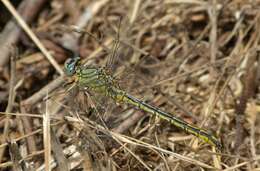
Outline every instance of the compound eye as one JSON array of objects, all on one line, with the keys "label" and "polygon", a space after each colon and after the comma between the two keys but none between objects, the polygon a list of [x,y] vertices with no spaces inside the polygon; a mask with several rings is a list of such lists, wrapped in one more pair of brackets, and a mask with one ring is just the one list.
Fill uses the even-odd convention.
[{"label": "compound eye", "polygon": [[65,61],[64,66],[64,70],[66,75],[69,76],[73,76],[71,75],[75,74],[76,70],[76,67],[80,59],[81,58],[78,57],[74,58],[70,58]]}]

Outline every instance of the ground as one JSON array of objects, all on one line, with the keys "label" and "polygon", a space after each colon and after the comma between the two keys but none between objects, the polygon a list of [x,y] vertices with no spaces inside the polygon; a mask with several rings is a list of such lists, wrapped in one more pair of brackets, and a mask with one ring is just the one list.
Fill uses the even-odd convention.
[{"label": "ground", "polygon": [[[205,1],[201,0],[132,0],[64,0],[15,0],[11,2],[7,0],[0,0],[0,7],[0,123],[1,134],[0,143],[0,169],[6,170],[155,170],[260,170],[260,158],[259,75],[260,1],[222,0]],[[76,77],[66,76],[64,72],[64,63],[67,59],[80,57],[82,65],[100,67],[113,79],[112,84],[144,102],[157,107],[179,118],[192,125],[202,128],[221,142],[223,148],[218,148],[188,133],[168,122],[130,105],[115,102],[110,98],[93,92],[88,88],[77,87]]]}]

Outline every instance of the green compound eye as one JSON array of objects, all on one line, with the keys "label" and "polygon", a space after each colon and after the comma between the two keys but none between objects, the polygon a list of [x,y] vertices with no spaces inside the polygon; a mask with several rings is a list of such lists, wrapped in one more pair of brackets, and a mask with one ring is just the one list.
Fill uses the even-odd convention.
[{"label": "green compound eye", "polygon": [[80,57],[75,57],[77,58],[70,58],[65,61],[64,66],[64,70],[66,75],[68,76],[72,76],[76,71],[76,67],[79,61],[80,61]]}]

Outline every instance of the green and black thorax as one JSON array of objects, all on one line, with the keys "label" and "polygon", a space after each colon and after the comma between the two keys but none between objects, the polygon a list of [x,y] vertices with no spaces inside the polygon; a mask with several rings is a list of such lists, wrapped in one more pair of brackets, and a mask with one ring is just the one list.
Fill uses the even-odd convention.
[{"label": "green and black thorax", "polygon": [[124,92],[120,89],[118,84],[115,79],[114,77],[109,74],[108,73],[105,68],[103,68],[87,65],[82,65],[80,62],[80,58],[71,58],[66,61],[64,66],[66,75],[71,77],[72,76],[76,77],[75,78],[76,84],[80,89],[87,90],[94,92],[117,99],[118,92],[119,93],[124,94]]}]

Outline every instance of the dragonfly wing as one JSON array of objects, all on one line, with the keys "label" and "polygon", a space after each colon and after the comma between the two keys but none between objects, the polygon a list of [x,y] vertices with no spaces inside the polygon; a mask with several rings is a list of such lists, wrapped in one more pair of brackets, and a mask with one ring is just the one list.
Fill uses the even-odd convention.
[{"label": "dragonfly wing", "polygon": [[121,23],[121,19],[119,19],[119,21],[115,31],[116,34],[115,39],[114,39],[112,48],[108,56],[105,67],[110,71],[113,72],[115,67],[115,65],[114,67],[116,61],[118,57],[117,54],[118,56],[117,52],[119,48],[120,44],[120,33]]},{"label": "dragonfly wing", "polygon": [[106,62],[106,68],[113,73],[114,73],[117,67],[122,60],[125,60],[126,57],[129,56],[129,52],[132,52],[132,47],[131,47],[124,42],[129,42],[131,41],[127,39],[130,35],[131,26],[128,17],[121,17],[118,22],[117,26],[114,31],[116,33],[112,48]]}]

